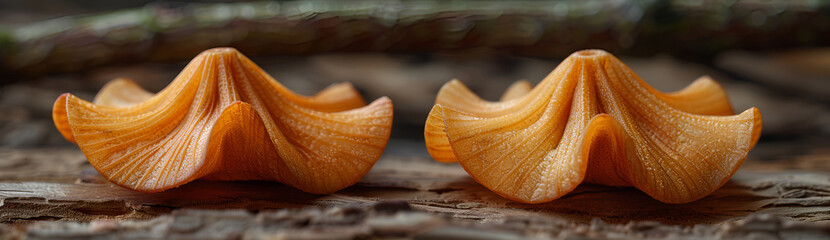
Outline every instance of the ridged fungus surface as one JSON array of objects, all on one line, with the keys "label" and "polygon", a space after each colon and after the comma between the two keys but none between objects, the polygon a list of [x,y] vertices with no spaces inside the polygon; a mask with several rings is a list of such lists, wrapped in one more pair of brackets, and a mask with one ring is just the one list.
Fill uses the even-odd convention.
[{"label": "ridged fungus surface", "polygon": [[527,82],[519,82],[510,87],[499,102],[484,101],[458,81],[453,80],[442,87],[426,122],[425,131],[426,144],[431,156],[439,162],[457,162],[479,183],[500,195],[519,202],[536,203],[554,200],[568,193],[583,181],[614,186],[633,186],[664,203],[684,203],[697,200],[711,193],[727,182],[742,164],[760,136],[762,122],[759,110],[753,107],[735,116],[722,86],[707,77],[702,77],[680,91],[668,93],[659,92],[648,85],[617,58],[602,50],[584,50],[572,54],[532,90]]},{"label": "ridged fungus surface", "polygon": [[267,180],[278,181],[311,193],[330,193],[356,183],[377,161],[387,144],[391,128],[393,111],[391,102],[386,96],[366,105],[359,93],[348,83],[334,85],[311,97],[299,95],[288,90],[238,51],[231,48],[217,48],[205,51],[194,58],[170,84],[157,94],[149,93],[128,79],[117,79],[105,85],[91,103],[67,93],[60,96],[54,104],[53,117],[56,126],[66,139],[78,145],[94,168],[110,181],[121,186],[143,192],[159,192],[200,178],[215,180]]}]

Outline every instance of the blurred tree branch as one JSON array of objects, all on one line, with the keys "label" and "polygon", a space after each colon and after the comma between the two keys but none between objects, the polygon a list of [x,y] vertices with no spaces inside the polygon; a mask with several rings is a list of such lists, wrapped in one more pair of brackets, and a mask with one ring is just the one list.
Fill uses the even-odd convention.
[{"label": "blurred tree branch", "polygon": [[233,46],[250,55],[302,55],[331,52],[377,51],[382,52],[427,52],[477,48],[491,48],[517,55],[560,58],[578,49],[602,48],[618,54],[644,55],[667,52],[683,58],[707,59],[722,50],[732,48],[755,49],[820,46],[830,44],[830,3],[823,1],[763,1],[759,0],[723,1],[706,0],[693,2],[665,0],[569,1],[309,1],[232,3],[220,4],[156,2],[143,7],[85,16],[74,16],[33,23],[14,28],[0,28],[0,65],[6,74],[33,75],[55,72],[76,71],[107,64],[146,61],[186,60],[204,49],[220,46]]}]

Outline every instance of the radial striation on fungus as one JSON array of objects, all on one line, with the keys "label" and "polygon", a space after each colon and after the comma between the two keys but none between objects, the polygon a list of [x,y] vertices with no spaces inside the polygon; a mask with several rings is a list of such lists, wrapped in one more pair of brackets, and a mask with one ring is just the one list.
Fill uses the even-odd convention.
[{"label": "radial striation on fungus", "polygon": [[310,193],[330,193],[354,184],[368,172],[383,152],[390,135],[393,112],[392,102],[386,96],[366,105],[359,93],[348,83],[335,84],[313,96],[302,96],[288,90],[249,59],[233,48],[215,48],[203,52],[193,59],[168,86],[157,94],[149,93],[128,79],[116,79],[104,86],[91,103],[67,93],[60,96],[54,104],[53,117],[56,126],[66,139],[77,144],[95,169],[112,183],[141,192],[157,192],[176,187],[196,179],[223,180],[268,180],[281,182]]},{"label": "radial striation on fungus", "polygon": [[665,93],[653,89],[617,58],[602,50],[584,50],[571,54],[532,90],[527,82],[518,82],[509,88],[499,102],[489,102],[481,99],[457,80],[445,84],[439,92],[425,125],[425,140],[430,155],[439,162],[458,162],[478,182],[501,196],[523,203],[542,203],[562,197],[584,181],[613,186],[633,186],[664,203],[686,203],[705,197],[726,183],[742,164],[760,136],[762,124],[760,111],[754,107],[735,116],[723,88],[709,77],[702,77],[681,91]]}]

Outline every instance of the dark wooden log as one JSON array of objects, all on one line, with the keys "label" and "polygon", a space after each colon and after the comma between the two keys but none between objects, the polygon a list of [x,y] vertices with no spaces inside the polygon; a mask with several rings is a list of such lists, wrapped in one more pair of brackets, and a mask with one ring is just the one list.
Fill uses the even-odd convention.
[{"label": "dark wooden log", "polygon": [[555,58],[560,58],[580,49],[601,48],[617,54],[635,54],[640,55],[667,52],[688,58],[707,59],[722,50],[732,48],[755,49],[776,49],[786,47],[825,46],[830,42],[830,3],[819,1],[792,1],[788,2],[744,0],[729,3],[713,0],[691,2],[667,0],[649,1],[489,1],[485,2],[431,1],[377,1],[369,0],[345,3],[338,1],[301,1],[216,4],[179,4],[164,2],[153,3],[145,7],[84,16],[74,16],[33,23],[0,31],[0,59],[3,71],[16,74],[32,75],[82,70],[101,65],[142,61],[187,60],[204,49],[220,46],[232,46],[249,55],[306,55],[319,53],[367,51],[380,52],[427,52],[472,49],[494,49],[516,55]]}]

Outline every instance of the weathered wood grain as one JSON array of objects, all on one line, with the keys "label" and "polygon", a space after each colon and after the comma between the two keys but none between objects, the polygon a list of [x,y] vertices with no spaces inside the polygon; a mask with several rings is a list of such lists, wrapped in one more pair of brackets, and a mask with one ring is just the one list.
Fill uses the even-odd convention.
[{"label": "weathered wood grain", "polygon": [[[197,181],[178,188],[155,194],[139,193],[110,184],[88,166],[76,150],[0,150],[4,167],[0,172],[0,222],[12,224],[1,227],[0,232],[23,234],[32,238],[52,238],[70,233],[74,236],[100,236],[133,238],[182,236],[241,237],[268,237],[279,236],[295,238],[422,237],[491,238],[540,237],[544,238],[643,237],[745,237],[770,233],[778,237],[787,232],[799,237],[809,236],[826,237],[830,235],[830,171],[773,170],[760,163],[747,164],[722,188],[700,201],[677,205],[660,203],[634,188],[621,188],[584,184],[563,198],[544,204],[521,204],[500,197],[473,181],[459,165],[438,163],[419,157],[385,157],[356,185],[330,195],[307,194],[282,184],[270,182],[225,182]],[[47,175],[26,176],[35,173],[35,169],[51,169]],[[804,157],[801,162],[819,158]],[[223,225],[224,233],[215,233]]]}]

